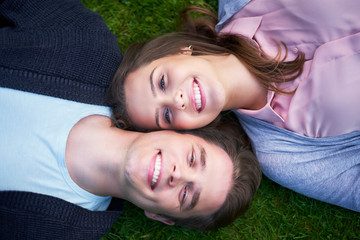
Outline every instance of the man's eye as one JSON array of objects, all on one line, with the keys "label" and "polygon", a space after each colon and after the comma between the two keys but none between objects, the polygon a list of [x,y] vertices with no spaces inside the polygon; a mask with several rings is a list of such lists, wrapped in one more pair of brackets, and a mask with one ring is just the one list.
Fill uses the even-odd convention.
[{"label": "man's eye", "polygon": [[181,200],[182,205],[184,202],[185,202],[187,194],[188,194],[188,186],[185,186],[182,193]]},{"label": "man's eye", "polygon": [[195,157],[193,152],[192,155],[191,155],[189,163],[190,167],[194,165],[195,161]]},{"label": "man's eye", "polygon": [[170,112],[168,108],[165,108],[164,115],[165,121],[169,124],[171,124],[170,116]]},{"label": "man's eye", "polygon": [[160,80],[159,85],[159,86],[161,90],[165,90],[165,83],[164,76],[163,74]]}]

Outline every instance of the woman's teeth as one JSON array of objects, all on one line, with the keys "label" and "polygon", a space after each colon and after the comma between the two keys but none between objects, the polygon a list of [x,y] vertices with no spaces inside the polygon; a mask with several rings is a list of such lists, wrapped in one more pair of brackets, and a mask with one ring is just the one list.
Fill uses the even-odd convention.
[{"label": "woman's teeth", "polygon": [[161,154],[159,153],[156,158],[154,170],[153,176],[151,184],[151,187],[154,187],[159,177],[160,172],[161,168]]},{"label": "woman's teeth", "polygon": [[198,85],[195,81],[194,84],[194,93],[196,105],[196,109],[199,111],[201,108],[202,107],[201,96],[200,90]]}]

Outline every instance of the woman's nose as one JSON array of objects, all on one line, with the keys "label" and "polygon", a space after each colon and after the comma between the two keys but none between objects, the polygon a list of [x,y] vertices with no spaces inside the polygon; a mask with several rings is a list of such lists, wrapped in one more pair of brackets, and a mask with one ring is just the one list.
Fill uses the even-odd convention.
[{"label": "woman's nose", "polygon": [[174,104],[175,108],[179,109],[180,110],[184,110],[185,108],[185,99],[182,91],[180,90],[179,90],[175,92],[174,100]]}]

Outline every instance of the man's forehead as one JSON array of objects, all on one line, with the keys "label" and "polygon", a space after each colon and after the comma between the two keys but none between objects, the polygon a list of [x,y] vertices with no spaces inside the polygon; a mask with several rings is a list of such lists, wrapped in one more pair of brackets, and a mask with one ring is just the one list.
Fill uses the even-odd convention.
[{"label": "man's forehead", "polygon": [[214,144],[210,143],[209,147],[207,148],[206,169],[206,178],[204,181],[204,186],[202,190],[201,196],[198,204],[204,204],[210,206],[216,207],[217,210],[224,202],[233,184],[233,175],[234,167],[232,162],[228,154],[220,147]]}]

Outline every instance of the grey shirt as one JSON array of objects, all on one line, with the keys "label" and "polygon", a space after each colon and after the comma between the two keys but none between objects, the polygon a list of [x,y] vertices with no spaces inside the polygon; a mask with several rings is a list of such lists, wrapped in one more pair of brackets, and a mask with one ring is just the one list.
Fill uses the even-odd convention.
[{"label": "grey shirt", "polygon": [[260,162],[264,174],[272,180],[283,186],[306,196],[322,201],[360,212],[360,131],[334,137],[322,138],[311,138],[294,133],[257,119],[236,112],[238,118],[251,140],[255,152]]}]

